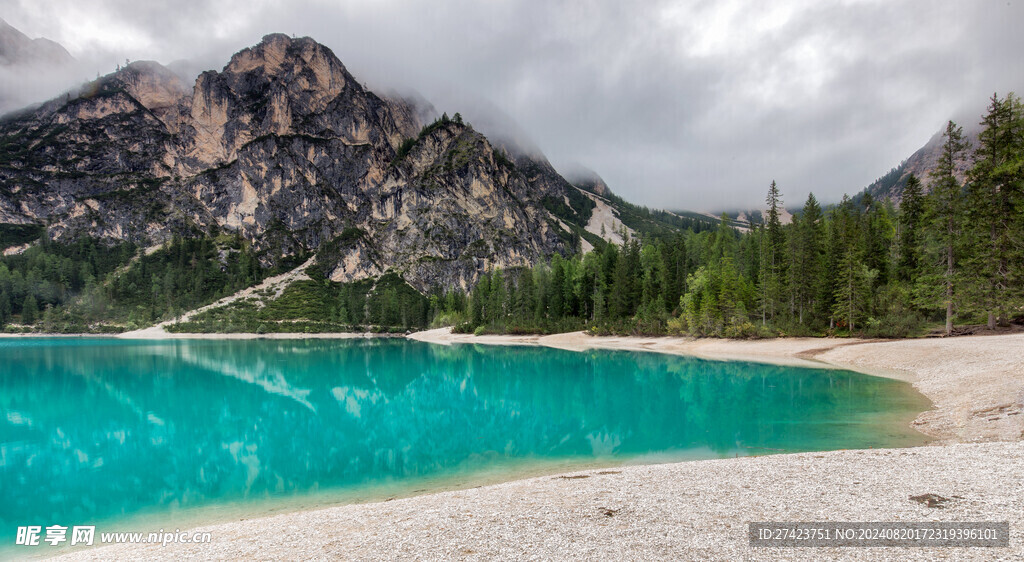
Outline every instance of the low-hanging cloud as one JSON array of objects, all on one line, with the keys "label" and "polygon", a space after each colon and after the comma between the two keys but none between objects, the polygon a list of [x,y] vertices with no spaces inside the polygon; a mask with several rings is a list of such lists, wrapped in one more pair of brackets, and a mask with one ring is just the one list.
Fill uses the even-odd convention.
[{"label": "low-hanging cloud", "polygon": [[1016,2],[808,1],[770,2],[715,1],[622,3],[611,1],[535,2],[518,1],[429,3],[393,0],[339,3],[327,0],[138,2],[134,0],[14,0],[1,15],[28,35],[49,37],[65,45],[73,55],[106,73],[124,59],[189,60],[191,69],[221,68],[232,53],[273,32],[310,36],[332,48],[355,76],[375,89],[416,89],[440,111],[461,111],[470,118],[483,107],[498,107],[561,169],[582,165],[599,172],[613,189],[631,201],[656,206],[699,209],[746,208],[759,205],[770,182],[777,179],[789,206],[798,206],[810,191],[826,202],[860,189],[921,146],[950,117],[978,120],[990,94],[1024,90],[1024,36],[1014,26],[1024,19],[1024,9]]}]

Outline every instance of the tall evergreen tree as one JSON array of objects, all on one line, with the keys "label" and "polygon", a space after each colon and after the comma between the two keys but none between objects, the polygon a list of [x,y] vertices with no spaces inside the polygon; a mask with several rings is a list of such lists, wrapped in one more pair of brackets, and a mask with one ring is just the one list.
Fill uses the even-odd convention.
[{"label": "tall evergreen tree", "polygon": [[859,216],[851,200],[846,195],[832,213],[832,217],[837,257],[837,262],[832,274],[835,278],[832,313],[834,317],[844,320],[851,333],[855,331],[859,319],[863,312],[866,282],[871,281],[872,275],[863,260],[864,251]]},{"label": "tall evergreen tree", "polygon": [[28,325],[34,324],[38,318],[39,312],[37,301],[34,295],[30,293],[26,298],[22,307],[22,323]]},{"label": "tall evergreen tree", "polygon": [[565,291],[566,279],[564,261],[560,254],[555,253],[551,260],[551,281],[548,305],[548,313],[551,319],[559,319],[564,315]]},{"label": "tall evergreen tree", "polygon": [[472,291],[471,298],[471,321],[475,326],[483,325],[487,319],[487,304],[489,300],[490,284],[490,275],[485,273],[479,278]]},{"label": "tall evergreen tree", "polygon": [[762,311],[762,324],[766,324],[768,320],[774,320],[784,291],[785,269],[784,255],[785,249],[785,240],[782,228],[780,216],[781,196],[774,179],[769,188],[766,200],[768,206],[767,217],[764,229],[764,237],[761,253],[762,258],[760,279],[761,283]]},{"label": "tall evergreen tree", "polygon": [[649,321],[658,320],[664,315],[665,309],[664,295],[665,285],[665,267],[663,258],[660,248],[654,245],[647,245],[642,248],[640,256],[641,266],[641,293],[640,312],[643,317]]},{"label": "tall evergreen tree", "polygon": [[[586,319],[595,320],[597,305],[602,308],[601,312],[604,316],[603,288],[604,282],[603,278],[602,255],[595,251],[588,253],[584,256],[579,268],[579,293],[582,304],[580,316]],[[599,292],[602,302],[598,303]]]},{"label": "tall evergreen tree", "polygon": [[975,163],[968,175],[968,220],[965,228],[972,252],[964,269],[969,281],[965,290],[970,292],[970,297],[987,313],[989,329],[994,329],[998,322],[1005,322],[1009,313],[1023,304],[1016,286],[1018,281],[1015,269],[1023,255],[1019,248],[1024,231],[1021,227],[1021,213],[1024,209],[1024,188],[1022,184],[1021,161],[1024,150],[1024,112],[1020,99],[1011,93],[1001,100],[996,94],[992,96],[988,110],[981,123],[984,127],[975,154]]},{"label": "tall evergreen tree", "polygon": [[889,252],[890,242],[889,238],[890,226],[888,222],[888,216],[883,205],[873,199],[870,193],[865,193],[861,201],[863,207],[861,232],[863,236],[864,261],[867,268],[877,272],[876,280],[878,284],[883,285],[888,282],[889,258]]},{"label": "tall evergreen tree", "polygon": [[639,247],[635,239],[624,241],[616,260],[609,295],[608,311],[612,320],[630,317],[634,314],[638,298],[634,287],[636,283],[636,273],[639,266]]},{"label": "tall evergreen tree", "polygon": [[953,121],[949,121],[945,130],[943,147],[936,167],[932,172],[933,183],[927,206],[930,226],[938,246],[938,260],[933,260],[931,266],[938,271],[925,279],[926,287],[931,290],[931,299],[934,303],[937,288],[945,310],[945,331],[947,335],[952,333],[958,277],[957,263],[964,209],[964,199],[961,182],[956,175],[956,166],[971,145],[963,136],[962,127],[957,126]]},{"label": "tall evergreen tree", "polygon": [[817,294],[817,287],[823,274],[823,221],[822,210],[812,192],[808,197],[798,219],[794,223],[789,284],[793,295],[798,322],[804,325],[806,312],[813,312]]},{"label": "tall evergreen tree", "polygon": [[910,174],[907,179],[900,204],[899,217],[899,252],[897,264],[897,279],[906,282],[914,280],[919,270],[921,261],[921,230],[924,211],[921,184],[916,175]]},{"label": "tall evergreen tree", "polygon": [[534,317],[536,306],[536,288],[534,280],[533,273],[531,268],[525,268],[520,275],[516,292],[518,299],[516,305],[515,315],[518,321],[524,324],[528,324],[532,323]]},{"label": "tall evergreen tree", "polygon": [[676,307],[679,299],[686,289],[685,282],[688,274],[686,237],[682,234],[677,234],[666,251],[665,261],[666,265],[666,282],[665,301],[671,309]]},{"label": "tall evergreen tree", "polygon": [[0,329],[10,320],[12,312],[10,297],[6,289],[7,288],[0,288]]},{"label": "tall evergreen tree", "polygon": [[507,302],[507,291],[506,284],[502,270],[498,269],[493,272],[491,276],[490,290],[487,321],[503,326],[506,318],[505,309]]}]

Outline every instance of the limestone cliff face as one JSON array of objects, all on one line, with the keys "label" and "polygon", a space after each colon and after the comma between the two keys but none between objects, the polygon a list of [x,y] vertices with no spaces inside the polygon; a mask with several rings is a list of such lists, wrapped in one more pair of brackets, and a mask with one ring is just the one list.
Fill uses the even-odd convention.
[{"label": "limestone cliff face", "polygon": [[362,221],[383,255],[390,255],[409,265],[407,277],[413,284],[422,286],[437,282],[444,286],[467,286],[467,281],[475,278],[477,272],[489,267],[531,266],[540,256],[565,248],[548,220],[550,215],[541,202],[546,193],[535,188],[519,170],[498,160],[488,140],[469,126],[449,122],[421,138],[408,154],[385,172],[378,197],[363,212],[368,215]]},{"label": "limestone cliff face", "polygon": [[568,223],[585,224],[589,208],[574,206],[579,194],[542,159],[512,162],[469,126],[452,120],[424,128],[410,102],[382,98],[361,87],[329,49],[311,40],[270,34],[259,44],[236,54],[221,72],[206,71],[190,86],[156,63],[138,62],[84,87],[80,94],[52,100],[35,111],[5,117],[0,124],[0,223],[48,223],[51,235],[60,238],[84,234],[157,243],[173,235],[217,228],[240,233],[253,243],[268,264],[290,255],[319,250],[320,266],[336,280],[353,280],[389,270],[401,271],[415,287],[468,286],[485,267],[527,265],[555,252],[568,250]]}]

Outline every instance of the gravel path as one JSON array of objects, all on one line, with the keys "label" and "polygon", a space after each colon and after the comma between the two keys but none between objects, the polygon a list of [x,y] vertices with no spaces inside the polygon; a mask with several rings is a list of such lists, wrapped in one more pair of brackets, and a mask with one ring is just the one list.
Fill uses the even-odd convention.
[{"label": "gravel path", "polygon": [[[298,267],[290,271],[265,279],[261,283],[241,290],[231,295],[224,297],[213,303],[188,311],[178,318],[162,322],[150,327],[120,334],[116,337],[131,339],[157,339],[180,338],[194,338],[196,334],[177,334],[165,331],[167,326],[180,322],[187,322],[197,315],[212,309],[223,307],[262,293],[273,294],[272,299],[279,298],[288,286],[297,281],[310,279],[304,271],[315,263],[315,255]],[[237,334],[246,337],[251,337],[255,334]]]}]

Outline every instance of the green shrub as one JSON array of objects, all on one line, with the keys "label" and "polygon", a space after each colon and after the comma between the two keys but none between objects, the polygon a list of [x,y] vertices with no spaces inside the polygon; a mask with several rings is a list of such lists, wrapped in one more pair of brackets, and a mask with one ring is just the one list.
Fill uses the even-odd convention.
[{"label": "green shrub", "polygon": [[903,338],[918,335],[922,332],[926,323],[924,318],[918,312],[906,311],[899,314],[887,314],[877,319],[872,317],[867,319],[860,335],[875,338]]},{"label": "green shrub", "polygon": [[474,327],[471,322],[467,321],[456,325],[452,327],[452,332],[458,334],[468,334],[474,332]]}]

